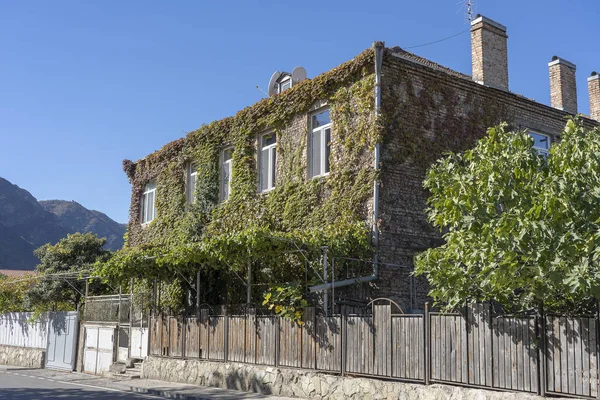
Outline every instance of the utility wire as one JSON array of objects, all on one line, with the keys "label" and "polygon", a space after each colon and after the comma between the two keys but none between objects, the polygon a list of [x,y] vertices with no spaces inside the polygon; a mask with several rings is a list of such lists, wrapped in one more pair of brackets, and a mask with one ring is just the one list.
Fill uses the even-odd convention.
[{"label": "utility wire", "polygon": [[44,280],[48,278],[60,277],[69,276],[73,276],[73,278],[77,280],[81,279],[96,278],[102,278],[98,276],[86,276],[79,278],[78,276],[82,273],[88,272],[91,270],[85,270],[83,271],[77,271],[60,273],[44,274],[31,274],[26,276],[19,279],[13,280],[8,277],[9,279],[3,282],[7,284],[25,281],[39,279]]},{"label": "utility wire", "polygon": [[427,43],[412,46],[406,47],[403,48],[406,49],[410,49],[415,48],[428,46],[430,45],[439,43],[453,38],[470,31],[470,29],[467,29],[450,36],[442,39]]}]

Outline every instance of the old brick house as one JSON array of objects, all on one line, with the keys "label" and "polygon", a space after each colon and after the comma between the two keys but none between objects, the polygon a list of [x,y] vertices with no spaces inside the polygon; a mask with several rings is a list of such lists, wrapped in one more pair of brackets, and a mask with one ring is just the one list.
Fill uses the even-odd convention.
[{"label": "old brick house", "polygon": [[[396,47],[386,48],[380,42],[354,59],[313,79],[295,82],[289,74],[276,77],[273,89],[277,94],[241,111],[235,117],[213,122],[135,163],[125,162],[125,169],[133,185],[127,247],[134,248],[152,245],[167,248],[175,243],[245,229],[244,217],[286,231],[347,222],[342,214],[331,217],[327,214],[345,206],[351,216],[372,227],[375,246],[371,273],[336,284],[336,296],[388,297],[397,301],[405,309],[420,309],[427,296],[427,283],[410,277],[413,255],[440,242],[440,235],[427,223],[424,212],[427,196],[421,185],[427,167],[447,150],[458,151],[471,147],[488,127],[506,121],[513,128],[528,129],[534,137],[536,148],[543,153],[558,137],[567,116],[577,113],[575,65],[555,56],[549,64],[551,102],[548,106],[509,91],[506,27],[484,17],[477,17],[471,26],[473,72],[471,77],[449,69]],[[592,116],[583,117],[586,123],[594,125],[600,121],[600,78],[595,73],[588,80]]]}]

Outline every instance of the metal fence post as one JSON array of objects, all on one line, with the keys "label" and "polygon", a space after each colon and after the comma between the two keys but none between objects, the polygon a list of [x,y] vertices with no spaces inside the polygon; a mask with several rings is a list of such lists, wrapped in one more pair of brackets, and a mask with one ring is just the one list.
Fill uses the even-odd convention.
[{"label": "metal fence post", "polygon": [[429,313],[430,311],[429,307],[429,302],[426,302],[424,308],[424,361],[425,359],[424,381],[425,385],[430,385],[430,374],[431,376],[430,365],[431,361],[430,354],[431,339],[430,334],[430,317]]},{"label": "metal fence post", "polygon": [[544,309],[542,304],[537,317],[536,329],[538,334],[537,337],[539,341],[540,345],[538,348],[538,355],[537,359],[538,363],[538,395],[546,397],[546,384],[547,380],[546,371],[546,341],[545,322]]},{"label": "metal fence post", "polygon": [[488,304],[489,323],[490,345],[490,353],[491,365],[492,373],[490,374],[491,378],[491,386],[493,389],[494,385],[494,342],[493,319],[492,304],[490,301]]},{"label": "metal fence post", "polygon": [[181,347],[181,358],[185,358],[186,356],[186,346],[187,326],[187,320],[185,312],[184,311],[182,322],[182,333],[181,338],[182,342]]},{"label": "metal fence post", "polygon": [[[599,344],[600,336],[600,331],[599,333],[600,325],[600,300],[596,299],[596,316],[595,320],[596,328],[596,350],[597,364],[600,359],[600,342]],[[597,398],[600,399],[600,369],[597,368],[596,380],[597,390]]]},{"label": "metal fence post", "polygon": [[317,312],[316,307],[313,312],[313,334],[312,332],[313,337],[314,347],[313,349],[314,353],[314,368],[316,371],[317,367],[317,342],[318,340],[316,332],[317,328]]},{"label": "metal fence post", "polygon": [[275,334],[276,332],[275,341],[275,367],[278,367],[280,363],[280,317],[276,315],[275,320]]},{"label": "metal fence post", "polygon": [[227,307],[226,305],[224,308],[224,358],[224,362],[228,362],[228,353],[229,337],[228,333],[229,329],[229,317]]},{"label": "metal fence post", "polygon": [[465,345],[466,349],[466,362],[467,380],[467,384],[470,384],[470,375],[469,344],[469,311],[468,300],[466,300],[465,303],[465,327],[466,325],[465,333],[466,341]]},{"label": "metal fence post", "polygon": [[342,345],[341,352],[341,376],[344,376],[346,369],[346,364],[347,342],[347,306],[343,305],[341,312],[342,312],[341,319],[341,347]]},{"label": "metal fence post", "polygon": [[121,315],[122,301],[122,286],[119,286],[118,308],[117,316],[116,337],[116,357],[113,357],[113,362],[118,361],[119,352],[120,338]]}]

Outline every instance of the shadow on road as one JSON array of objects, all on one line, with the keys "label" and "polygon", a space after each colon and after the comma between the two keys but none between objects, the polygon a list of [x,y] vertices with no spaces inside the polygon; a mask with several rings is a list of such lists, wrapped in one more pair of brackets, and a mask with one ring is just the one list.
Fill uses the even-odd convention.
[{"label": "shadow on road", "polygon": [[111,391],[89,389],[67,388],[49,388],[45,389],[37,388],[2,388],[0,391],[0,400],[35,400],[39,399],[48,400],[61,399],[59,400],[92,399],[104,400],[115,399],[141,399],[149,397],[137,394]]}]

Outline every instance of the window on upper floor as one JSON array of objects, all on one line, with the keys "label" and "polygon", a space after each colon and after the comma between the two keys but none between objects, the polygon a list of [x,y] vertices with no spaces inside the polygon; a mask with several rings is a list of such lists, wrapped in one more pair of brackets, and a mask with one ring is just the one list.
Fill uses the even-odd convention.
[{"label": "window on upper floor", "polygon": [[231,188],[232,168],[232,162],[233,148],[227,148],[222,151],[221,160],[222,158],[221,167],[221,200],[226,201],[229,196]]},{"label": "window on upper floor", "polygon": [[156,186],[154,182],[149,182],[145,187],[141,199],[141,220],[142,224],[146,224],[150,222],[157,216],[155,204],[156,196]]},{"label": "window on upper floor", "polygon": [[186,167],[186,197],[189,204],[193,203],[195,199],[196,184],[197,176],[197,166],[193,163],[189,162]]},{"label": "window on upper floor", "polygon": [[536,132],[530,131],[529,134],[533,139],[534,141],[533,147],[542,157],[547,158],[549,154],[550,144],[551,146],[551,140],[550,136]]},{"label": "window on upper floor", "polygon": [[281,93],[286,90],[292,87],[292,81],[291,76],[288,75],[281,79],[281,80],[278,85],[278,93]]},{"label": "window on upper floor", "polygon": [[329,158],[330,154],[331,129],[330,112],[328,110],[327,110],[311,115],[309,142],[309,175],[311,178],[328,174],[330,170]]},{"label": "window on upper floor", "polygon": [[259,145],[260,146],[259,161],[260,170],[259,173],[259,188],[260,192],[265,192],[275,188],[276,164],[276,151],[277,139],[276,134],[271,132],[272,133],[267,133],[260,136]]}]

